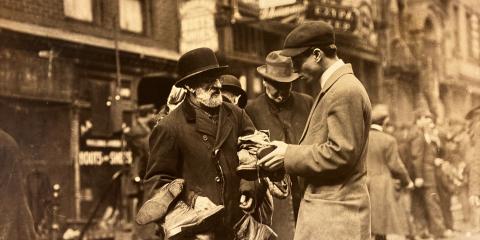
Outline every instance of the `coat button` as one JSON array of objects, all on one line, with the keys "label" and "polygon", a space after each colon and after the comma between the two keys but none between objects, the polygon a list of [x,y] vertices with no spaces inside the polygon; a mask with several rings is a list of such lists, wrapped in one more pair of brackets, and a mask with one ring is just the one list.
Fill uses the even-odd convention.
[{"label": "coat button", "polygon": [[221,178],[218,176],[216,176],[215,179],[216,182],[219,183],[221,182]]},{"label": "coat button", "polygon": [[207,141],[208,139],[207,135],[203,135],[202,138],[204,141]]}]

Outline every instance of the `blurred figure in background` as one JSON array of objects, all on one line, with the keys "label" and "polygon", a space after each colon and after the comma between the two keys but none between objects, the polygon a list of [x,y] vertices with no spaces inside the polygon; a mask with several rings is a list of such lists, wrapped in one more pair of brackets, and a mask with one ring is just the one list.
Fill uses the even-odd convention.
[{"label": "blurred figure in background", "polygon": [[480,146],[480,105],[470,111],[466,116],[466,118],[469,122],[468,127],[468,133],[470,141],[467,151],[466,158],[467,163],[470,167],[469,172],[469,179],[468,183],[469,193],[469,200],[473,209],[472,214],[472,226],[475,232],[479,232],[478,231],[480,227],[479,218],[480,196],[480,155],[478,154],[478,150]]},{"label": "blurred figure in background", "polygon": [[35,231],[33,218],[28,206],[23,184],[24,180],[22,174],[22,168],[20,160],[20,151],[16,142],[11,136],[1,129],[0,130],[0,159],[1,163],[0,170],[0,210],[1,214],[0,221],[0,239],[11,240],[32,240],[37,239],[37,235]]},{"label": "blurred figure in background", "polygon": [[[367,161],[367,166],[368,184],[371,202],[372,232],[375,240],[385,240],[388,234],[393,234],[405,236],[410,235],[408,221],[408,215],[399,201],[399,197],[398,188],[413,188],[413,183],[410,179],[408,173],[399,156],[397,144],[395,138],[384,131],[384,128],[389,120],[389,114],[387,105],[379,104],[372,109],[372,123],[369,135],[369,145],[366,157]],[[397,188],[397,181],[400,183]]]},{"label": "blurred figure in background", "polygon": [[224,101],[232,103],[238,106],[243,109],[247,104],[247,96],[246,92],[242,89],[239,79],[232,75],[223,75],[219,78],[223,81],[222,86],[222,90],[221,90],[223,98]]},{"label": "blurred figure in background", "polygon": [[437,185],[437,181],[435,173],[436,169],[436,162],[439,155],[439,151],[441,146],[440,140],[437,134],[435,134],[435,125],[432,115],[428,109],[419,109],[414,112],[415,116],[415,123],[416,127],[412,132],[411,151],[412,161],[415,171],[415,179],[414,183],[416,188],[413,194],[412,201],[412,210],[417,226],[419,227],[418,232],[422,238],[429,238],[431,233],[435,238],[447,237],[451,234],[445,229],[443,217],[440,206],[440,200]]}]

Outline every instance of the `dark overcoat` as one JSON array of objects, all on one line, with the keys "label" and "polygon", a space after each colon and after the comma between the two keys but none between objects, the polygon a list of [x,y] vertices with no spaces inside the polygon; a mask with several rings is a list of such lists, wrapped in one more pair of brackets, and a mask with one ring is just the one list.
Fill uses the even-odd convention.
[{"label": "dark overcoat", "polygon": [[412,161],[414,168],[414,178],[422,178],[424,181],[424,187],[435,187],[437,186],[435,174],[436,169],[434,163],[435,158],[439,156],[440,150],[440,145],[434,142],[427,142],[424,132],[421,129],[415,128],[412,131],[411,152]]},{"label": "dark overcoat", "polygon": [[[270,140],[283,141],[287,143],[298,143],[306,123],[313,101],[311,96],[293,91],[288,99],[284,103],[278,104],[269,99],[266,94],[262,94],[255,99],[249,102],[245,110],[252,120],[256,128],[260,130],[270,130]],[[272,223],[272,228],[278,235],[278,240],[288,240],[293,239],[295,226],[295,217],[294,208],[298,208],[298,203],[301,198],[301,194],[296,178],[291,178],[295,185],[292,190],[292,194],[285,199],[280,199],[274,198],[274,209]],[[294,201],[291,200],[293,195]]]},{"label": "dark overcoat", "polygon": [[194,195],[207,197],[214,203],[224,205],[226,212],[224,219],[224,224],[215,230],[225,234],[217,235],[217,239],[232,239],[232,226],[243,216],[239,205],[240,193],[239,189],[240,181],[236,174],[236,169],[239,164],[237,154],[237,137],[254,133],[254,127],[248,115],[241,109],[229,103],[223,103],[220,107],[217,127],[212,119],[202,110],[193,106],[189,100],[185,100],[182,104],[163,119],[154,128],[150,138],[150,154],[145,179],[145,191],[150,192],[177,178],[185,178],[185,185],[187,201]]},{"label": "dark overcoat", "polygon": [[367,164],[368,184],[371,202],[372,233],[384,235],[390,234],[405,235],[409,235],[408,222],[406,211],[402,207],[395,193],[395,179],[399,180],[404,187],[411,180],[406,169],[399,157],[398,149],[396,140],[388,134],[378,130],[372,129],[369,135],[369,142],[367,156]]},{"label": "dark overcoat", "polygon": [[22,173],[21,156],[19,148],[14,139],[7,133],[0,129],[0,203],[0,210],[1,214],[0,221],[0,239],[23,240],[33,240],[38,238],[35,229],[33,217],[28,205],[23,185],[24,181]]},{"label": "dark overcoat", "polygon": [[287,173],[304,177],[307,185],[300,207],[295,235],[295,239],[305,239],[359,240],[370,239],[370,203],[366,181],[365,157],[367,149],[370,124],[371,104],[364,86],[354,75],[350,64],[346,64],[334,72],[327,80],[321,91],[315,100],[303,134],[300,140],[300,145],[288,145],[284,162]]}]

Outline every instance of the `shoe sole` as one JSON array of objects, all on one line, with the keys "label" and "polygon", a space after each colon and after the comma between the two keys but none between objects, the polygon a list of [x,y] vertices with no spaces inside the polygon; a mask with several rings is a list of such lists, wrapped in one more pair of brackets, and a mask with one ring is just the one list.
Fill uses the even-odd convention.
[{"label": "shoe sole", "polygon": [[166,235],[166,239],[177,240],[190,236],[192,236],[196,234],[204,233],[208,230],[210,226],[213,226],[216,222],[220,220],[219,215],[222,215],[225,209],[223,206],[216,206],[216,208],[212,214],[199,223],[194,223],[181,226],[174,228],[170,230],[169,231],[168,238]]},{"label": "shoe sole", "polygon": [[[183,181],[175,180],[168,184],[179,185],[177,188],[169,187],[161,197],[155,197],[146,201],[142,206],[138,212],[136,216],[135,220],[138,224],[143,225],[156,221],[164,217],[169,206],[182,191],[183,189]],[[158,202],[159,199],[165,199],[166,205]],[[159,208],[163,209],[162,211],[158,211]],[[179,190],[177,191],[173,191],[170,189]]]}]

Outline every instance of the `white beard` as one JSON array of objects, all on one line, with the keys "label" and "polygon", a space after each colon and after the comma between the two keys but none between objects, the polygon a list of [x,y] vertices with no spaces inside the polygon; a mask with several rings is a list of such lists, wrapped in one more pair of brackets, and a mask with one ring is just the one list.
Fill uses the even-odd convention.
[{"label": "white beard", "polygon": [[201,88],[197,88],[195,92],[195,96],[199,103],[200,103],[205,106],[210,108],[214,108],[219,106],[221,105],[223,101],[221,93],[215,94],[212,90],[206,91]]}]

